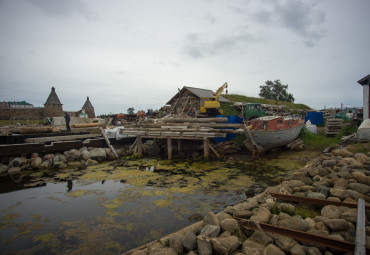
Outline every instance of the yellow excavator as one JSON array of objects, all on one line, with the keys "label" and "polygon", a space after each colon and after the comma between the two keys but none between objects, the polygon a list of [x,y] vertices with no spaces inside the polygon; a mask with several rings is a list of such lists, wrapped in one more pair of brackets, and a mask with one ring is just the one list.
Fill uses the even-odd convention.
[{"label": "yellow excavator", "polygon": [[202,114],[206,114],[209,116],[215,116],[219,114],[222,114],[219,109],[220,107],[219,97],[220,97],[225,88],[229,87],[226,81],[214,94],[212,97],[205,97],[201,98],[201,102],[200,113]]}]

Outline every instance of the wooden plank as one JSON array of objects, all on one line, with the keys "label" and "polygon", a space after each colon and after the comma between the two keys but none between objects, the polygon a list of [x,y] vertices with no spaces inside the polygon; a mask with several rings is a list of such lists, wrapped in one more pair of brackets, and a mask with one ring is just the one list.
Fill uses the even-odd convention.
[{"label": "wooden plank", "polygon": [[179,136],[180,136],[180,132],[161,132],[161,136],[176,136],[174,137]]},{"label": "wooden plank", "polygon": [[79,124],[75,124],[71,125],[71,127],[76,128],[92,127],[102,126],[103,125],[98,122],[94,122],[92,123],[87,123]]},{"label": "wooden plank", "polygon": [[226,117],[224,118],[169,118],[163,119],[161,120],[165,123],[180,123],[184,122],[184,123],[188,122],[191,123],[199,123],[216,122],[227,122],[228,120],[228,118]]},{"label": "wooden plank", "polygon": [[103,136],[105,140],[105,141],[110,149],[113,153],[117,159],[119,158],[115,151],[113,147],[110,143],[110,142],[105,133],[103,129],[101,128],[100,127],[101,133]]},{"label": "wooden plank", "polygon": [[31,138],[27,138],[25,139],[25,143],[36,143],[43,144],[46,142],[65,141],[69,141],[85,139],[90,138],[100,137],[103,135],[99,134],[85,134],[81,135],[77,135],[59,136],[47,137]]},{"label": "wooden plank", "polygon": [[138,141],[137,145],[138,149],[138,155],[141,156],[143,155],[142,142],[142,138],[140,137],[138,137]]}]

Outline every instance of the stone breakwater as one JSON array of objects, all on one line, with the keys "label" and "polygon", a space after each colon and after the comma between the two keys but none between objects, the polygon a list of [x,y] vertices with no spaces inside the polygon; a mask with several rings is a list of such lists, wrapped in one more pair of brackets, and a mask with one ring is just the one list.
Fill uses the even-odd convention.
[{"label": "stone breakwater", "polygon": [[[263,192],[236,205],[227,207],[220,213],[209,212],[202,221],[152,243],[124,253],[137,255],[146,254],[198,254],[202,255],[211,254],[294,254],[298,255],[313,254],[346,254],[332,249],[298,241],[294,239],[277,235],[272,235],[260,230],[247,230],[239,228],[237,220],[233,217],[237,217],[261,223],[265,223],[350,242],[355,243],[357,213],[357,209],[340,206],[330,205],[318,207],[316,216],[306,217],[297,213],[299,204],[276,202],[269,193],[280,193],[312,198],[317,198],[341,202],[350,202],[354,203],[360,198],[365,199],[367,206],[370,201],[370,154],[359,153],[355,154],[344,148],[339,148],[330,153],[325,153],[306,164],[304,168],[294,173],[290,178],[283,181],[279,186],[269,187]],[[366,244],[370,246],[370,225],[366,225]]]},{"label": "stone breakwater", "polygon": [[[90,148],[84,147],[78,150],[72,149],[63,153],[48,154],[42,155],[38,153],[33,153],[30,158],[23,157],[10,157],[2,158],[2,163],[0,163],[0,173],[6,173],[6,172],[10,174],[19,172],[24,169],[63,169],[67,168],[80,169],[89,166],[96,165],[100,162],[107,160],[113,160],[117,158],[109,148]],[[121,153],[121,151],[117,149],[116,151],[117,155]]]}]

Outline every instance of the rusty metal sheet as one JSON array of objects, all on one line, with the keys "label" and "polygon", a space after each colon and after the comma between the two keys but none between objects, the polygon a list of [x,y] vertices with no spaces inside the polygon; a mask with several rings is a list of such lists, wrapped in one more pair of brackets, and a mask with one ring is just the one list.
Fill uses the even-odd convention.
[{"label": "rusty metal sheet", "polygon": [[[264,223],[259,223],[257,224],[253,221],[240,218],[234,217],[238,222],[240,226],[250,229],[266,231],[268,233],[275,234],[287,237],[314,244],[325,247],[334,248],[332,249],[354,253],[355,244],[346,241],[338,240],[326,237],[327,236],[317,235],[313,234],[291,229],[286,228]],[[367,254],[370,254],[370,249],[366,248]]]},{"label": "rusty metal sheet", "polygon": [[[340,202],[322,199],[318,199],[305,197],[302,197],[290,195],[275,193],[268,193],[272,196],[276,198],[281,200],[288,201],[304,203],[309,204],[321,205],[323,206],[328,205],[345,206],[351,208],[357,208],[357,203]],[[365,205],[366,210],[370,210],[370,206]]]}]

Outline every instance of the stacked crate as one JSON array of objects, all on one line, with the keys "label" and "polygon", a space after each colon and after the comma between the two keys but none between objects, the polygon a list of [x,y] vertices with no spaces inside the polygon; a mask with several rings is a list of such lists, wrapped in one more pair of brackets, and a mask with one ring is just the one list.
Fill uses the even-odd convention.
[{"label": "stacked crate", "polygon": [[327,136],[335,136],[341,131],[343,123],[343,119],[337,118],[328,118],[330,119],[326,119],[325,130],[326,137]]}]

